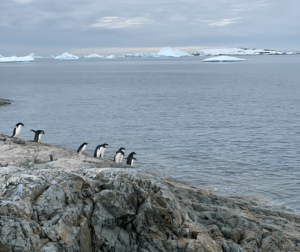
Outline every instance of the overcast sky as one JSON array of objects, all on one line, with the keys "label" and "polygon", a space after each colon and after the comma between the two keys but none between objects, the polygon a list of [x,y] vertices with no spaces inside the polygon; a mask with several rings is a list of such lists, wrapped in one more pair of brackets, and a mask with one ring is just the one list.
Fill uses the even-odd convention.
[{"label": "overcast sky", "polygon": [[216,47],[224,48],[229,47],[240,47],[263,48],[290,51],[300,50],[300,0],[159,0],[111,0],[107,1],[95,0],[0,0],[0,54],[4,56],[17,55],[26,55],[32,52],[44,56],[57,55],[66,51],[79,55],[88,53],[115,54],[138,52],[157,52],[161,47],[169,46],[174,49],[178,48],[192,53],[198,49]]}]

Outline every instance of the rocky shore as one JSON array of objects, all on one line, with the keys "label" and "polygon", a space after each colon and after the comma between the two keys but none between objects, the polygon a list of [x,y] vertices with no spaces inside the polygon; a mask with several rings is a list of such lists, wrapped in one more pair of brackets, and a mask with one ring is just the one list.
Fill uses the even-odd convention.
[{"label": "rocky shore", "polygon": [[228,198],[216,196],[205,190],[188,186],[162,177],[105,159],[97,159],[84,155],[78,155],[75,150],[45,144],[15,139],[0,133],[0,252],[38,251],[43,252],[67,251],[98,252],[114,251],[121,252],[163,252],[167,251],[206,252],[239,252],[300,251],[300,217],[263,207],[253,202],[238,198]]},{"label": "rocky shore", "polygon": [[0,98],[0,106],[4,105],[11,104],[11,101],[7,99],[4,99]]}]

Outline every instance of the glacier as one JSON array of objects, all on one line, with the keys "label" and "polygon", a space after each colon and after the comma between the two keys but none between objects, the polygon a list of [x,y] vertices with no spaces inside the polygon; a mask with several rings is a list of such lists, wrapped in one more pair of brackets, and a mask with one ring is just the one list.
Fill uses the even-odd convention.
[{"label": "glacier", "polygon": [[0,59],[0,63],[6,63],[21,62],[33,62],[34,60],[34,58],[30,56],[19,57],[15,56],[9,57],[3,57],[3,55]]},{"label": "glacier", "polygon": [[213,57],[204,59],[203,62],[229,62],[244,61],[245,59],[238,58],[234,57],[226,56],[219,56],[217,57]]},{"label": "glacier", "polygon": [[66,52],[62,54],[63,55],[57,56],[53,59],[65,60],[78,59],[78,56],[70,54]]},{"label": "glacier", "polygon": [[90,55],[85,55],[84,58],[103,58],[104,56],[96,54],[88,54]]}]

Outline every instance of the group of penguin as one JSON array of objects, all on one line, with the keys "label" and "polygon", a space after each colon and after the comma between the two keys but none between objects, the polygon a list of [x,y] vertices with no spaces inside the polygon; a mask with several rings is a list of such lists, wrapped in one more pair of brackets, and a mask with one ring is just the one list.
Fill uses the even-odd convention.
[{"label": "group of penguin", "polygon": [[[94,157],[97,158],[103,158],[105,152],[108,145],[109,144],[105,143],[97,146],[94,152]],[[118,163],[122,163],[122,161],[125,155],[124,150],[126,149],[122,146],[116,153],[114,156],[114,162]],[[22,123],[17,123],[14,127],[12,138],[18,138],[21,132],[21,128],[25,125]],[[30,130],[35,133],[34,140],[32,141],[40,143],[41,135],[46,133],[42,130]],[[137,154],[135,152],[131,152],[126,159],[127,159],[126,164],[132,166],[135,159],[137,162],[137,159],[133,156]],[[81,144],[77,151],[80,154],[84,154],[86,147],[88,143],[84,142],[85,143]]]}]

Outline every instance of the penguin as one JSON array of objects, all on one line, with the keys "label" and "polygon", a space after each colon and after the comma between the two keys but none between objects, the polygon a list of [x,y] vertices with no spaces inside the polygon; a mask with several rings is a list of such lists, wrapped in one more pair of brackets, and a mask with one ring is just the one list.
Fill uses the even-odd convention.
[{"label": "penguin", "polygon": [[20,134],[22,126],[24,126],[24,124],[22,123],[17,123],[14,127],[13,133],[12,137],[14,138],[18,138]]},{"label": "penguin", "polygon": [[108,145],[109,144],[105,143],[101,146],[103,147],[100,149],[100,157],[103,158],[104,158],[104,154]]},{"label": "penguin", "polygon": [[87,144],[89,144],[85,142],[81,145],[80,146],[77,151],[78,153],[83,155],[85,151],[86,147]]},{"label": "penguin", "polygon": [[114,158],[114,162],[119,163],[121,163],[125,155],[124,152],[125,148],[121,147],[116,153],[115,157]]},{"label": "penguin", "polygon": [[133,162],[135,162],[132,160],[136,160],[137,161],[136,157],[135,159],[134,156],[135,155],[137,154],[134,152],[132,152],[128,155],[126,164],[132,166],[133,166]]},{"label": "penguin", "polygon": [[104,154],[108,145],[109,144],[105,143],[101,145],[99,145],[97,146],[94,152],[94,157],[97,158],[101,158],[99,157],[103,158],[104,156]]},{"label": "penguin", "polygon": [[46,133],[42,130],[38,130],[36,131],[31,129],[31,132],[32,130],[35,134],[34,138],[34,142],[38,142],[39,144],[41,137],[41,135]]},{"label": "penguin", "polygon": [[103,147],[101,146],[103,145],[98,145],[95,150],[94,152],[94,156],[95,158],[99,158],[100,156],[101,151]]}]

